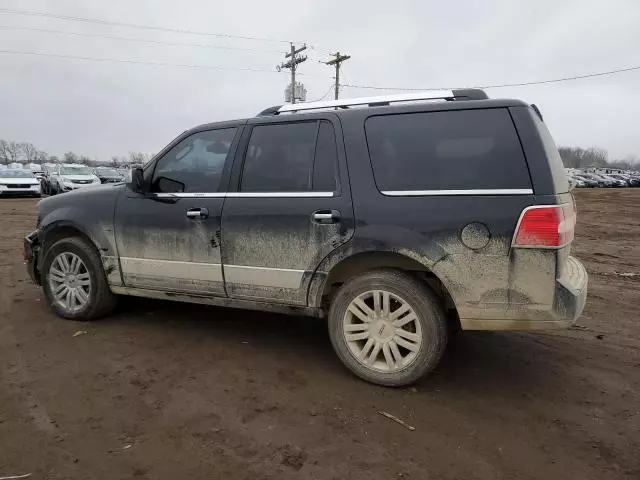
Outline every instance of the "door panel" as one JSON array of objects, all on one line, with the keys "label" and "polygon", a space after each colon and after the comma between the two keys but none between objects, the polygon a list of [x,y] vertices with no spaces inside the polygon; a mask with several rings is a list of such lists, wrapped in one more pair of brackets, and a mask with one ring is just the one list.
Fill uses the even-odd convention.
[{"label": "door panel", "polygon": [[[304,304],[306,300],[306,282],[323,258],[350,236],[352,225],[349,202],[343,197],[297,198],[245,198],[231,197],[226,200],[223,216],[223,254],[226,283],[229,296],[253,297],[276,300],[285,303]],[[348,213],[342,221],[334,223],[319,223],[312,218],[314,212],[321,209],[343,210]]]},{"label": "door panel", "polygon": [[310,279],[323,258],[353,235],[353,212],[339,124],[329,117],[320,123],[315,116],[312,122],[261,120],[245,138],[238,151],[246,152],[247,159],[236,160],[238,192],[229,192],[224,205],[222,221],[222,252],[226,290],[230,297],[259,299],[305,306]]},{"label": "door panel", "polygon": [[[164,203],[166,199],[156,199],[130,194],[121,199],[116,210],[115,222],[117,243],[124,283],[128,287],[150,288],[163,290],[224,295],[224,290],[219,243],[220,233],[220,216],[224,198],[177,198],[174,203]],[[207,208],[210,215],[206,218],[195,219],[187,217],[187,211],[194,208]]]}]

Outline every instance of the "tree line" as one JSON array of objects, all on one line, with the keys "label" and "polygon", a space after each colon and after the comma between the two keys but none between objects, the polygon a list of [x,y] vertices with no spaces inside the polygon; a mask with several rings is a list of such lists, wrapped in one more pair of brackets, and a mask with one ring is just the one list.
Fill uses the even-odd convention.
[{"label": "tree line", "polygon": [[599,148],[591,148],[585,149],[578,147],[559,147],[559,152],[565,167],[570,168],[604,167],[613,168],[617,168],[625,170],[638,170],[640,167],[640,159],[634,156],[629,156],[623,159],[610,159],[606,150]]},{"label": "tree line", "polygon": [[107,165],[115,167],[130,164],[143,164],[152,158],[153,154],[138,152],[131,152],[126,156],[114,156],[108,161],[101,161],[70,151],[66,152],[60,157],[54,155],[50,155],[43,151],[38,149],[32,143],[0,140],[0,164],[8,164],[16,162],[41,164],[46,163],[70,163],[83,164],[91,166],[103,165]]}]

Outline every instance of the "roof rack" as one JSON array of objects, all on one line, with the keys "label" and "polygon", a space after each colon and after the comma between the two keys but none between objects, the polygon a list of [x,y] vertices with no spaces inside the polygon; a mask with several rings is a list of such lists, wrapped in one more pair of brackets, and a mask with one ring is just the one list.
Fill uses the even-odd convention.
[{"label": "roof rack", "polygon": [[392,103],[405,102],[428,100],[445,100],[449,101],[472,100],[481,100],[488,99],[487,95],[483,90],[477,89],[456,89],[452,90],[439,90],[402,94],[353,98],[336,100],[291,104],[280,106],[271,107],[259,113],[259,116],[275,115],[286,112],[294,112],[330,108],[348,108],[354,106],[386,106]]}]

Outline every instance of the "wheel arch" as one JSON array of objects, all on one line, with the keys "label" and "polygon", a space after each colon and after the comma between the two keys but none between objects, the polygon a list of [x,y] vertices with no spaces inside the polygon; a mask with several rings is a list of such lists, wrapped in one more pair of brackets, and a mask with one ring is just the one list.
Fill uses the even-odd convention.
[{"label": "wheel arch", "polygon": [[94,248],[100,259],[109,285],[118,286],[122,285],[121,271],[118,258],[112,254],[107,239],[103,238],[101,242],[96,239],[96,236],[75,222],[66,220],[59,220],[51,223],[40,229],[40,243],[41,247],[39,251],[38,265],[42,265],[43,260],[48,248],[56,242],[64,238],[73,237],[77,237],[81,238]]},{"label": "wheel arch", "polygon": [[58,221],[48,225],[41,230],[41,243],[42,247],[41,251],[44,253],[48,248],[56,242],[64,238],[71,237],[79,237],[91,244],[100,254],[100,248],[89,233],[75,222],[69,221]]},{"label": "wheel arch", "polygon": [[408,272],[430,287],[442,302],[443,307],[457,319],[457,309],[456,304],[445,282],[421,259],[420,255],[414,252],[392,250],[364,249],[345,256],[334,262],[329,270],[325,272],[316,271],[309,290],[309,305],[315,307],[322,307],[327,304],[340,286],[350,279],[369,271],[384,268],[390,268]]}]

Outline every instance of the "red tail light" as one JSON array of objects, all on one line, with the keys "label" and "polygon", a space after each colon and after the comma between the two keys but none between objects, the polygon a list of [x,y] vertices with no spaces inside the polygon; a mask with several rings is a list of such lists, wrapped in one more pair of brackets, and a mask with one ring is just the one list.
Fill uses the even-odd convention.
[{"label": "red tail light", "polygon": [[515,232],[513,242],[513,247],[546,248],[562,248],[573,241],[576,218],[573,205],[569,204],[555,206],[535,206],[527,207],[522,213]]}]

